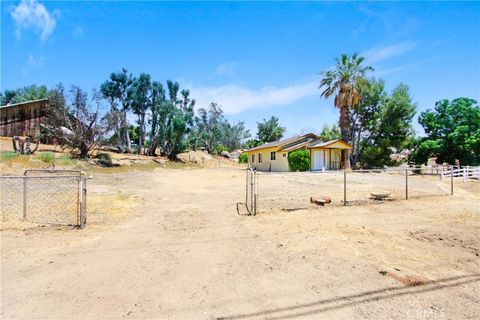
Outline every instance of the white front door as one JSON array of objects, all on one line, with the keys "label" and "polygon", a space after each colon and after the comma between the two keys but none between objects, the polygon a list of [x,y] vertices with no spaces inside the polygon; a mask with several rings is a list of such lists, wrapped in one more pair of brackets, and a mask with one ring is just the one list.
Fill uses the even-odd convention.
[{"label": "white front door", "polygon": [[321,151],[314,151],[313,171],[314,170],[322,170],[324,166],[324,152],[323,150]]}]

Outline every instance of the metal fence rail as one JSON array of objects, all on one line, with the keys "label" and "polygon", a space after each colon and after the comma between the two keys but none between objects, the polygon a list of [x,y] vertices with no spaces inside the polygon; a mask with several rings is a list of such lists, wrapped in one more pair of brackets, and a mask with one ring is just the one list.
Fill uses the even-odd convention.
[{"label": "metal fence rail", "polygon": [[246,188],[246,202],[252,214],[274,210],[292,210],[317,207],[311,200],[321,198],[330,198],[333,205],[345,205],[362,204],[373,202],[386,201],[453,194],[453,176],[448,179],[442,179],[440,174],[427,174],[419,172],[417,168],[409,168],[405,169],[391,169],[317,172],[256,172],[251,169],[247,169]]},{"label": "metal fence rail", "polygon": [[72,225],[84,228],[86,221],[86,204],[87,194],[86,177],[84,172],[76,170],[26,170],[23,176],[0,176],[0,208],[2,220],[13,219],[20,219],[31,222],[42,224],[67,225]]}]

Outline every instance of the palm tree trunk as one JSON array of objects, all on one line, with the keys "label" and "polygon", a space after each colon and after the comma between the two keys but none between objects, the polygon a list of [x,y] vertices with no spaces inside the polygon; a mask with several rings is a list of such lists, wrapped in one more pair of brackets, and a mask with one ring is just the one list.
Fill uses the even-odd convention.
[{"label": "palm tree trunk", "polygon": [[349,143],[349,141],[351,122],[349,116],[348,108],[347,107],[343,107],[341,108],[340,109],[340,113],[339,124],[341,132],[342,140],[347,143]]}]

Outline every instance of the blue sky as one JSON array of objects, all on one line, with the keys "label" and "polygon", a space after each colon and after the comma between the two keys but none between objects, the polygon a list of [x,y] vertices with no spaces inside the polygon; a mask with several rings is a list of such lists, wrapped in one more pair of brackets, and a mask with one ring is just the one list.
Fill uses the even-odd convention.
[{"label": "blue sky", "polygon": [[[338,120],[338,111],[332,105],[332,101],[321,99],[318,91],[319,72],[330,68],[339,54],[360,52],[376,70],[372,75],[384,79],[389,91],[402,82],[408,85],[420,111],[433,107],[436,100],[464,96],[480,100],[480,2],[474,2],[286,2],[216,2],[173,3],[163,2],[67,2],[29,0],[1,3],[1,90],[10,89],[32,84],[44,84],[51,87],[59,82],[78,85],[88,90],[99,86],[111,72],[126,68],[135,75],[141,72],[150,73],[154,79],[164,81],[168,79],[179,81],[182,87],[189,88],[199,107],[206,107],[211,100],[220,103],[229,119],[235,121],[243,120],[255,134],[257,121],[275,115],[287,129],[287,135],[294,135],[306,129],[320,129],[324,123],[333,124]],[[414,127],[421,134],[421,129],[415,119]]]}]

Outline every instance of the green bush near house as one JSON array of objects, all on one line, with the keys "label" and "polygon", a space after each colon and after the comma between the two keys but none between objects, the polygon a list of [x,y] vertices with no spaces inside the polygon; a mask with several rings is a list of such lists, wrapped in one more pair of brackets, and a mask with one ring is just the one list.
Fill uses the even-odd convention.
[{"label": "green bush near house", "polygon": [[42,152],[38,154],[37,158],[41,161],[47,163],[54,163],[55,159],[55,154],[52,152]]},{"label": "green bush near house", "polygon": [[309,151],[303,149],[301,150],[297,150],[290,153],[289,152],[288,158],[288,162],[290,167],[292,171],[308,171],[310,168],[310,155]]},{"label": "green bush near house", "polygon": [[238,159],[239,163],[248,163],[248,155],[249,154],[243,153],[239,155]]}]

